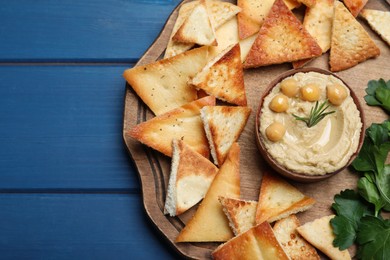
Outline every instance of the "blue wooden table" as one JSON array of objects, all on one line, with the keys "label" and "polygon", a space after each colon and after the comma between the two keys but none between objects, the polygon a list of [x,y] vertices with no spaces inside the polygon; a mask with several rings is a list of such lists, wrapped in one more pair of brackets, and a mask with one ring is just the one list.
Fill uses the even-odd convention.
[{"label": "blue wooden table", "polygon": [[178,4],[180,0],[87,0],[81,1],[51,0],[27,1],[2,0],[0,6],[0,259],[171,259],[179,257],[163,239],[150,222],[143,210],[138,175],[122,141],[122,127],[125,83],[121,73],[127,68],[133,66],[158,35],[170,13]]}]

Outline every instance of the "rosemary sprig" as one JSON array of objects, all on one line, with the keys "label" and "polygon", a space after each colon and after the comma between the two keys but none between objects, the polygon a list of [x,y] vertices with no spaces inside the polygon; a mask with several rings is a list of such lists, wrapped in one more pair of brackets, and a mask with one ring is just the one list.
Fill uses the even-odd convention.
[{"label": "rosemary sprig", "polygon": [[311,109],[310,113],[308,117],[301,117],[294,114],[292,114],[295,118],[297,120],[304,121],[309,128],[316,125],[318,123],[326,116],[330,114],[335,113],[335,111],[331,111],[325,112],[329,107],[330,105],[326,99],[320,106],[318,101],[316,101],[315,106],[311,108]]}]

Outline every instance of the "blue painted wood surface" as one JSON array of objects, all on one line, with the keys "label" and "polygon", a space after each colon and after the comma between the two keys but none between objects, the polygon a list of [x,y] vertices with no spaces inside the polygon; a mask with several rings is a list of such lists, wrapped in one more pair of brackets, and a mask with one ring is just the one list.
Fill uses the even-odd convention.
[{"label": "blue painted wood surface", "polygon": [[50,60],[73,61],[119,61],[134,62],[143,54],[162,29],[169,15],[180,1],[176,0],[103,0],[74,1],[70,0],[41,0],[37,1],[21,0],[2,0],[0,6],[0,61],[46,61]]},{"label": "blue painted wood surface", "polygon": [[158,35],[170,13],[180,1],[176,0],[108,0],[60,1],[56,0],[20,1],[3,0],[0,5],[0,259],[177,259],[178,255],[172,250],[148,219],[143,209],[137,173],[122,140],[122,121],[125,83],[121,73],[138,60]]}]

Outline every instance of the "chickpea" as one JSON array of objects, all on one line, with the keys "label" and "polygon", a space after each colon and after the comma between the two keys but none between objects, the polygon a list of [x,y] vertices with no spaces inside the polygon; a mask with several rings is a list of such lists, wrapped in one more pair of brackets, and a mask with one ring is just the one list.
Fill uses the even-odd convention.
[{"label": "chickpea", "polygon": [[273,111],[278,113],[283,112],[285,112],[288,108],[289,106],[288,97],[282,94],[277,94],[271,101],[269,105],[269,108]]},{"label": "chickpea", "polygon": [[319,100],[320,96],[320,89],[318,85],[311,83],[300,88],[301,98],[306,101],[311,101],[311,102]]},{"label": "chickpea", "polygon": [[330,103],[331,103],[334,105],[339,106],[344,101],[348,94],[346,90],[343,86],[336,84],[328,86],[327,87],[327,97]]},{"label": "chickpea", "polygon": [[286,129],[284,125],[278,122],[274,122],[267,127],[265,131],[267,137],[270,141],[275,142],[280,141],[283,137],[285,135]]},{"label": "chickpea", "polygon": [[293,78],[289,78],[284,80],[280,83],[280,89],[283,94],[289,97],[295,97],[298,93],[299,89],[298,82]]}]

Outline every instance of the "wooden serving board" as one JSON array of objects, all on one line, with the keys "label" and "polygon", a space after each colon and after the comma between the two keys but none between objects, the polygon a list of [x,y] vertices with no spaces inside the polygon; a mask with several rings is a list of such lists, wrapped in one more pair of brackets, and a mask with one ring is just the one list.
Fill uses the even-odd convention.
[{"label": "wooden serving board", "polygon": [[[135,125],[154,117],[151,112],[127,84],[125,100],[123,138],[138,171],[142,186],[143,202],[146,213],[161,233],[182,256],[195,259],[210,259],[212,250],[220,243],[174,243],[175,239],[180,231],[195,212],[196,207],[177,217],[170,217],[163,214],[164,204],[170,171],[171,159],[145,146],[125,134]],[[241,151],[240,169],[241,183],[241,198],[246,199],[257,200],[263,171],[270,169],[259,153],[255,138],[255,116],[260,98],[267,85],[280,74],[292,68],[290,63],[259,68],[245,71],[245,85],[247,93],[248,104],[252,109],[252,113],[244,130],[239,139]],[[365,89],[369,80],[382,78],[390,80],[390,48],[367,25],[364,21],[359,19],[362,24],[372,37],[381,50],[381,54],[378,58],[369,60],[350,69],[337,73],[344,81],[352,87],[359,98],[364,109],[366,126],[370,126],[374,122],[381,122],[389,117],[380,108],[367,106],[364,101]],[[355,189],[358,177],[347,169],[324,181],[308,184],[289,181],[304,193],[314,198],[317,202],[314,207],[305,212],[298,214],[301,224],[332,213],[331,208],[334,195],[347,188]],[[177,16],[179,5],[170,16],[160,35],[136,65],[143,65],[161,59]],[[383,1],[370,0],[365,8],[389,11],[389,6]],[[328,53],[312,62],[309,66],[328,70]],[[350,253],[354,254],[353,248]]]}]

